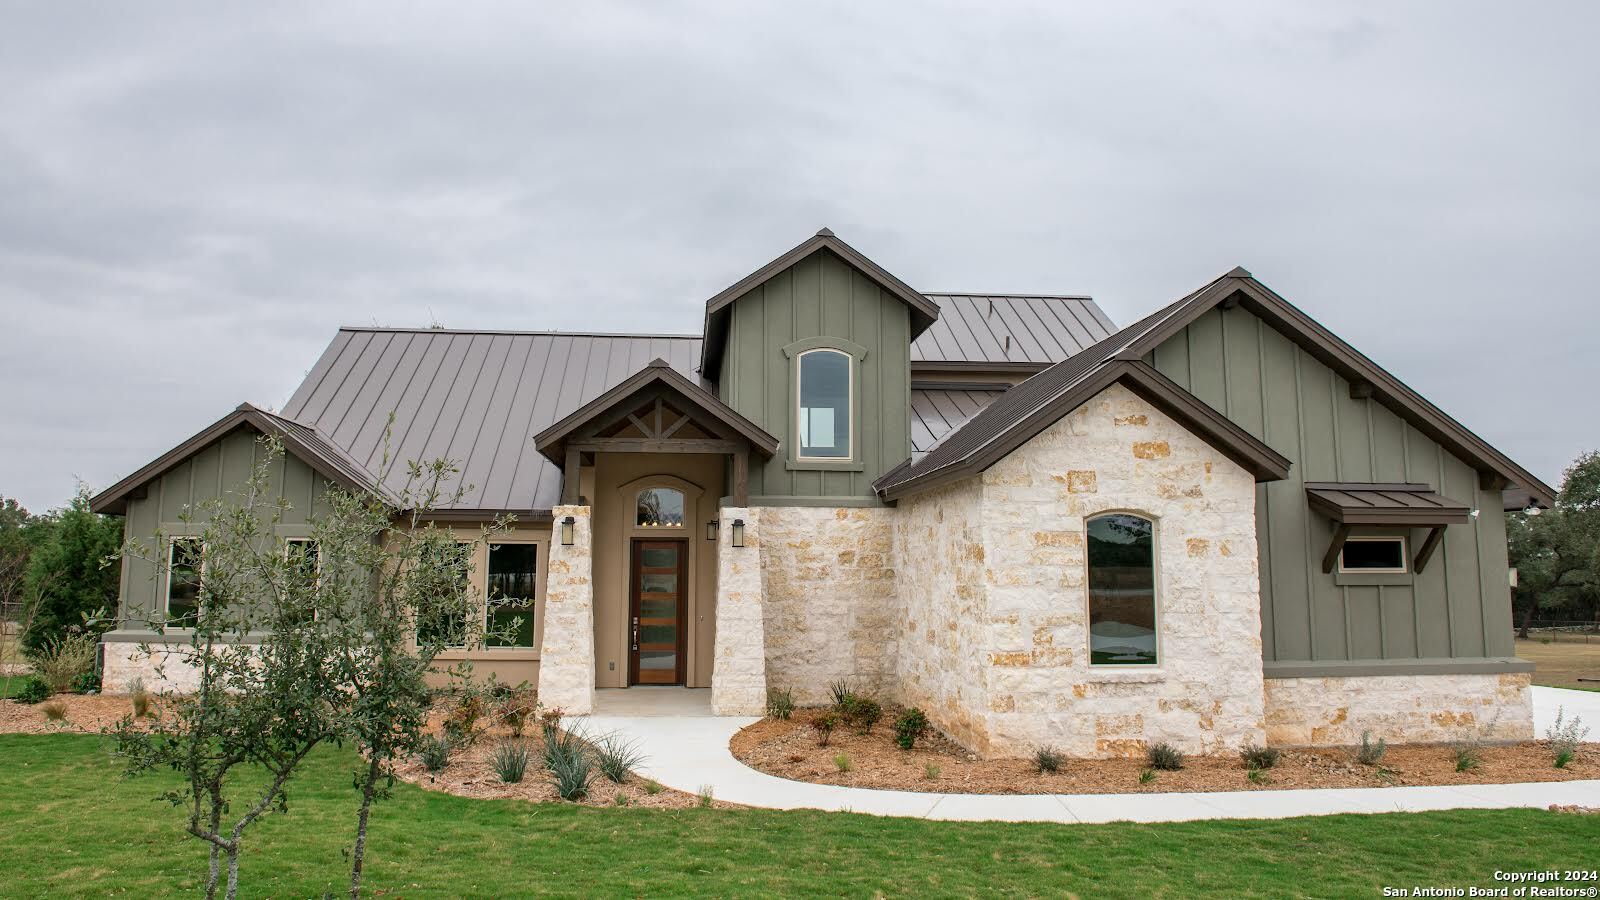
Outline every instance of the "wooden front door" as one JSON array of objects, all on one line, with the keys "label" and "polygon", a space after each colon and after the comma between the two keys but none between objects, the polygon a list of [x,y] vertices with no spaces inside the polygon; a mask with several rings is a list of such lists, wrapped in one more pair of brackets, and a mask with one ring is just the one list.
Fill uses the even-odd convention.
[{"label": "wooden front door", "polygon": [[629,684],[677,685],[685,682],[686,635],[687,545],[685,540],[633,539],[631,548]]}]

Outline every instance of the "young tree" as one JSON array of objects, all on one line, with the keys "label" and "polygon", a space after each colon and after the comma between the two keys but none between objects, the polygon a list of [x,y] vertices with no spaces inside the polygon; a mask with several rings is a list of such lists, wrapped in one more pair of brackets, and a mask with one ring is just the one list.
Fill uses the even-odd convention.
[{"label": "young tree", "polygon": [[122,520],[93,513],[89,507],[90,494],[87,486],[81,485],[68,507],[52,512],[45,536],[30,552],[24,593],[35,606],[28,629],[21,638],[26,652],[39,653],[53,640],[59,640],[89,619],[116,607],[119,570],[111,563],[119,551],[122,539]]},{"label": "young tree", "polygon": [[1510,513],[1507,518],[1510,563],[1517,568],[1519,582],[1515,597],[1520,614],[1519,636],[1526,638],[1531,621],[1542,611],[1561,610],[1571,617],[1595,618],[1600,612],[1600,451],[1583,454],[1566,470],[1554,507],[1534,514]]}]

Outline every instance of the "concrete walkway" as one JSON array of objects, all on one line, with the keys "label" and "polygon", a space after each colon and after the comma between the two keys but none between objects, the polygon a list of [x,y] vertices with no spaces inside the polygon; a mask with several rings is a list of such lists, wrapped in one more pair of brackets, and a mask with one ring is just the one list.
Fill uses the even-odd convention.
[{"label": "concrete walkway", "polygon": [[[593,732],[619,732],[637,741],[648,759],[640,772],[669,787],[693,793],[709,785],[717,799],[750,806],[777,809],[813,809],[960,821],[1025,821],[1071,823],[1097,823],[1117,821],[1164,822],[1204,819],[1273,818],[1313,815],[1481,808],[1545,807],[1555,803],[1600,807],[1600,780],[1528,784],[1139,794],[990,795],[926,793],[852,788],[798,782],[762,774],[738,762],[727,749],[732,734],[758,719],[742,717],[599,715],[589,717],[585,724]],[[1577,713],[1600,734],[1600,694],[1538,687],[1534,691],[1536,735],[1542,738],[1558,707],[1565,706],[1568,719]]]}]

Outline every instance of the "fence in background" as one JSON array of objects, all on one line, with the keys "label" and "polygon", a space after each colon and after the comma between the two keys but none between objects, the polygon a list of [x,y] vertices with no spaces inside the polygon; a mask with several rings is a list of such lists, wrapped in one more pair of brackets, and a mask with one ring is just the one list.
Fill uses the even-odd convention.
[{"label": "fence in background", "polygon": [[[1544,642],[1600,643],[1600,624],[1592,620],[1585,621],[1569,620],[1534,620],[1528,627],[1529,639]],[[1516,633],[1520,636],[1521,630],[1517,629]]]}]

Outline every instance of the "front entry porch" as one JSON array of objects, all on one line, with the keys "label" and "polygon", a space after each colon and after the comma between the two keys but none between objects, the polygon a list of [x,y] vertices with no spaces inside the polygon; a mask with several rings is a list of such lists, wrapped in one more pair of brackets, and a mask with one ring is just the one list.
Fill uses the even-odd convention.
[{"label": "front entry porch", "polygon": [[593,715],[600,716],[639,717],[674,716],[712,716],[712,690],[703,688],[642,686],[627,688],[599,688],[594,693]]}]

